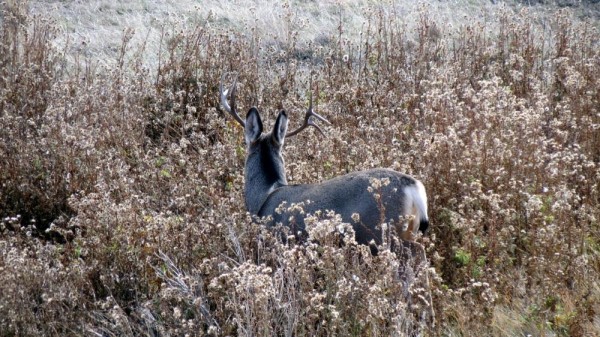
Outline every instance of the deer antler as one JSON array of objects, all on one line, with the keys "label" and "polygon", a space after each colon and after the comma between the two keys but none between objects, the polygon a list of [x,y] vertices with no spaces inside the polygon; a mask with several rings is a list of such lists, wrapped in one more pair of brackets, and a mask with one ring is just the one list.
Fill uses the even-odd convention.
[{"label": "deer antler", "polygon": [[309,95],[309,106],[306,112],[303,125],[297,129],[293,131],[287,133],[286,137],[290,137],[294,136],[299,133],[307,127],[312,126],[316,128],[324,137],[325,135],[321,128],[313,121],[312,116],[323,122],[328,124],[332,124],[329,121],[320,115],[313,111],[312,96],[312,92]]},{"label": "deer antler", "polygon": [[[243,127],[245,127],[245,123],[243,119],[239,115],[236,110],[235,105],[235,99],[237,80],[237,76],[236,76],[230,89],[224,89],[223,82],[225,75],[226,74],[222,74],[219,88],[220,96],[220,100],[221,104],[226,111]],[[228,94],[231,99],[230,104],[227,100]]]}]

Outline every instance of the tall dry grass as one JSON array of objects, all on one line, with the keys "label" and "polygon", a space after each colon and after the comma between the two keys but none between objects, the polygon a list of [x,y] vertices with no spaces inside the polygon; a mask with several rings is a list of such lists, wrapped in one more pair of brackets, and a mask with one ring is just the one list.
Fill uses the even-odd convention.
[{"label": "tall dry grass", "polygon": [[[259,30],[218,29],[203,22],[176,31],[165,28],[156,68],[144,64],[145,46],[132,44],[135,32],[125,30],[113,61],[104,63],[52,43],[60,33],[45,17],[29,15],[26,3],[3,3],[0,36],[0,334],[4,336],[39,335],[379,335],[599,335],[600,213],[600,50],[595,26],[577,21],[567,12],[558,12],[546,21],[527,11],[500,9],[486,22],[463,23],[450,31],[423,6],[409,18],[395,15],[393,7],[370,6],[359,38],[349,38],[342,19],[320,44],[298,43],[303,28],[290,24],[291,30],[267,43]],[[334,123],[325,139],[309,131],[285,146],[289,182],[313,182],[369,167],[391,167],[424,180],[430,199],[431,233],[420,239],[430,259],[436,326],[428,325],[421,315],[427,303],[416,301],[410,306],[404,299],[408,291],[417,299],[424,289],[405,288],[396,275],[403,261],[387,251],[377,256],[332,230],[343,225],[331,214],[315,220],[311,238],[304,244],[285,243],[246,214],[243,205],[243,132],[219,109],[217,85],[223,72],[239,73],[239,106],[261,106],[264,120],[271,122],[281,106],[289,111],[292,125],[300,122],[309,91],[315,92],[316,109]],[[293,9],[283,13],[280,20],[293,20]]]}]

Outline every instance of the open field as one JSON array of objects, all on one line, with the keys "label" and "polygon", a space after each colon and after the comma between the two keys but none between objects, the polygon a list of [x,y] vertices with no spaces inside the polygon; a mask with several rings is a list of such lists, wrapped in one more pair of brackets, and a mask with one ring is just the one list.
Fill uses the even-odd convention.
[{"label": "open field", "polygon": [[[185,3],[140,1],[120,5],[105,1],[0,1],[0,336],[199,336],[208,335],[273,336],[600,336],[600,47],[597,1],[584,1],[566,8],[537,1],[501,4],[485,1],[439,1],[415,4],[409,1],[289,2],[253,1]],[[403,261],[387,250],[373,257],[367,248],[335,233],[342,224],[332,215],[315,220],[309,241],[299,244],[285,243],[246,214],[243,199],[245,147],[241,128],[218,106],[218,83],[223,72],[239,75],[239,110],[257,105],[268,130],[281,107],[289,112],[291,129],[300,124],[311,91],[316,99],[315,109],[331,121],[323,137],[311,130],[286,143],[284,151],[289,183],[312,183],[357,170],[386,166],[422,179],[429,195],[430,233],[417,239],[427,250],[435,325],[422,317],[427,303],[406,304],[397,272]],[[417,297],[424,289],[409,289]]]}]

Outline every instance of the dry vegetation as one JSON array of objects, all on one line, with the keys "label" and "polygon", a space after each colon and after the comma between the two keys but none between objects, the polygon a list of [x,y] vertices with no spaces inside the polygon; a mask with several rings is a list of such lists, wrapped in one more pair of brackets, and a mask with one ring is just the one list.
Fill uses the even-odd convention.
[{"label": "dry vegetation", "polygon": [[[54,43],[61,33],[45,17],[29,15],[26,2],[0,4],[0,336],[59,335],[129,336],[274,335],[299,336],[387,336],[419,333],[423,335],[564,336],[600,335],[600,60],[599,35],[593,24],[580,23],[567,12],[559,12],[543,20],[529,12],[498,8],[492,17],[455,26],[450,30],[424,6],[407,17],[394,15],[394,7],[368,6],[361,33],[349,38],[342,15],[331,33],[309,43],[299,42],[306,23],[297,21],[293,9],[284,5],[279,17],[288,29],[268,37],[249,23],[247,29],[225,29],[209,19],[181,29],[164,28],[156,67],[145,66],[145,46],[131,44],[133,32],[125,31],[113,62],[104,65],[70,47]],[[239,106],[259,105],[269,125],[280,107],[290,110],[291,128],[299,123],[311,89],[318,98],[317,110],[332,122],[326,139],[311,131],[287,143],[285,153],[290,183],[313,182],[369,167],[388,167],[414,175],[425,183],[430,199],[431,232],[418,240],[425,245],[431,266],[433,303],[438,324],[428,326],[414,306],[408,311],[396,273],[402,261],[386,251],[375,257],[348,237],[342,246],[333,230],[340,222],[331,216],[316,220],[311,240],[303,244],[284,243],[244,213],[243,194],[244,148],[242,130],[219,109],[217,84],[223,72],[239,73]]]}]

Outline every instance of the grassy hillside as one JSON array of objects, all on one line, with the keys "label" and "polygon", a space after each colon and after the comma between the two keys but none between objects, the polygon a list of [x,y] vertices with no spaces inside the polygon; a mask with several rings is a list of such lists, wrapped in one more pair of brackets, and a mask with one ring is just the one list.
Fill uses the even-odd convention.
[{"label": "grassy hillside", "polygon": [[[600,47],[593,0],[569,11],[552,6],[453,1],[414,5],[410,2],[357,2],[239,2],[235,5],[213,1],[192,4],[134,1],[122,6],[106,2],[1,2],[0,25],[0,336],[58,335],[139,336],[191,335],[384,336],[419,334],[427,336],[586,336],[600,335]],[[311,91],[316,99],[315,109],[331,121],[324,137],[311,130],[286,143],[284,152],[289,183],[310,183],[371,167],[389,167],[422,179],[429,194],[430,233],[416,240],[426,248],[436,324],[425,319],[424,288],[405,289],[396,274],[405,262],[385,249],[378,256],[339,233],[340,220],[330,213],[313,219],[309,240],[299,245],[284,241],[245,214],[243,198],[244,143],[242,130],[218,106],[218,83],[223,73],[238,74],[240,111],[257,104],[268,129],[282,106],[289,112],[291,127],[299,125]],[[407,291],[420,300],[410,305],[404,300]]]},{"label": "grassy hillside", "polygon": [[32,14],[52,18],[61,31],[55,42],[59,47],[69,46],[71,53],[67,56],[92,57],[107,63],[113,62],[117,57],[124,29],[131,29],[135,32],[131,42],[135,45],[143,44],[146,51],[142,57],[154,68],[157,64],[159,51],[167,34],[196,25],[209,26],[216,29],[254,30],[264,44],[280,43],[289,39],[292,32],[296,32],[298,43],[302,45],[313,44],[321,45],[328,44],[342,22],[345,37],[356,42],[372,14],[367,8],[375,6],[388,15],[397,15],[399,20],[413,31],[417,22],[413,15],[425,6],[429,16],[439,22],[441,31],[455,33],[460,25],[475,21],[485,22],[488,29],[496,29],[498,8],[507,8],[516,11],[528,9],[530,15],[538,21],[547,20],[560,8],[569,8],[577,20],[586,20],[598,28],[600,16],[600,2],[592,0],[588,1],[573,0],[523,1],[456,0],[436,1],[367,1],[363,0],[331,1],[303,1],[285,2],[272,0],[262,1],[247,0],[227,1],[208,0],[198,1],[162,1],[129,0],[125,2],[117,2],[102,0],[84,1],[31,1],[29,7]]}]

